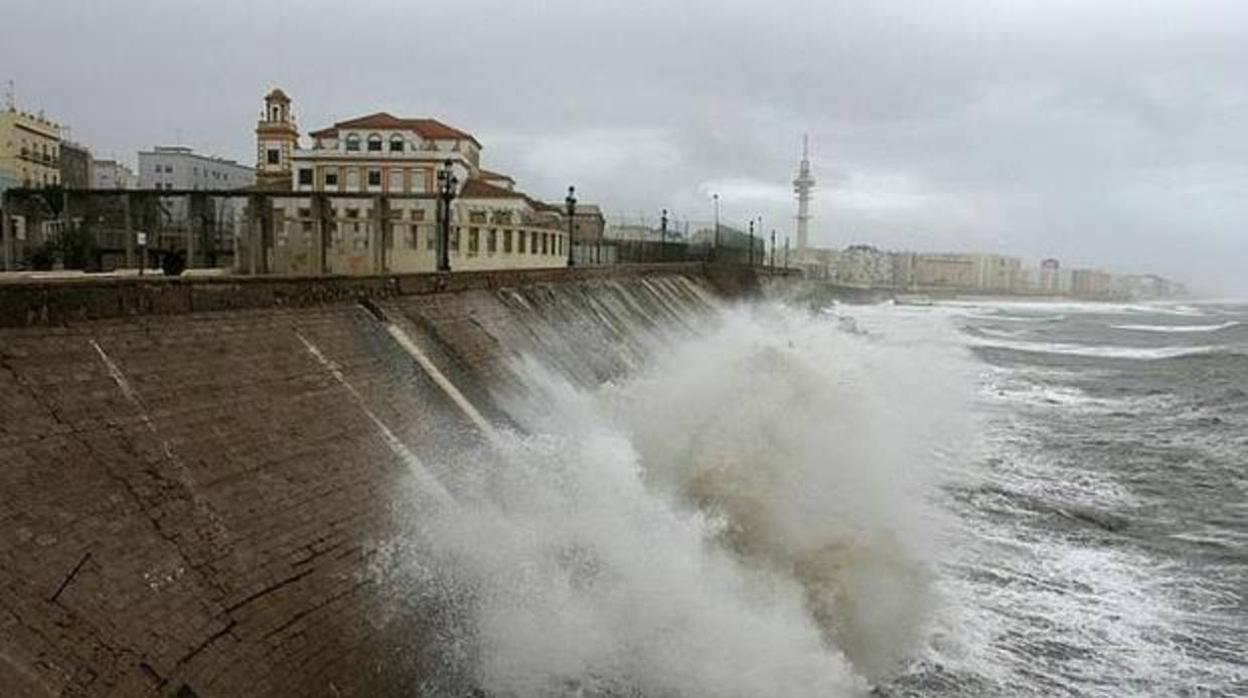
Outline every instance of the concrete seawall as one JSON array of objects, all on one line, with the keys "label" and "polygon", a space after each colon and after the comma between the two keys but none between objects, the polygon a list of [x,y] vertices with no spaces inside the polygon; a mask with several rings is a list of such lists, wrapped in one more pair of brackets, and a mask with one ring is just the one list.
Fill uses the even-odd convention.
[{"label": "concrete seawall", "polygon": [[403,451],[464,427],[452,400],[391,341],[377,317],[395,317],[470,400],[489,408],[477,395],[499,366],[513,319],[499,296],[503,289],[536,285],[626,288],[653,295],[664,278],[681,277],[725,298],[750,293],[760,282],[751,269],[692,265],[357,278],[124,280],[0,284],[0,694],[6,696],[408,696],[436,657],[418,619],[395,614],[368,569],[395,525],[387,496],[409,472]]}]

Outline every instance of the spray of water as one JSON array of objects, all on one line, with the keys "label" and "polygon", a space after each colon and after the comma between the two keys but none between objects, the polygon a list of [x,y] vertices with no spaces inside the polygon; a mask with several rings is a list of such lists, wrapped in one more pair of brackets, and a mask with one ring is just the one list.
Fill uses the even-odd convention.
[{"label": "spray of water", "polygon": [[523,432],[501,434],[479,477],[458,484],[459,506],[426,514],[420,524],[421,549],[404,562],[460,591],[469,627],[461,631],[478,685],[495,695],[794,696],[858,695],[897,668],[921,637],[935,603],[931,571],[940,549],[941,520],[928,503],[937,459],[953,457],[962,438],[964,368],[955,355],[915,364],[907,339],[854,331],[835,319],[766,305],[724,310],[712,329],[678,339],[651,332],[650,362],[634,375],[594,388],[574,384],[538,358],[522,357],[512,368],[526,390],[499,398]]}]

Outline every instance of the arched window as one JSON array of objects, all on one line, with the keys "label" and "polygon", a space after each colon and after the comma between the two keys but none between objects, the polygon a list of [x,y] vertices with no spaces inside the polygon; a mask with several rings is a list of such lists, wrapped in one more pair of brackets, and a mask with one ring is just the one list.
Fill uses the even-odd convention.
[{"label": "arched window", "polygon": [[358,134],[352,133],[347,136],[345,144],[346,146],[346,150],[350,152],[358,152],[360,149],[360,138]]},{"label": "arched window", "polygon": [[389,145],[389,150],[392,152],[404,152],[404,142],[402,137],[396,134],[391,137]]},{"label": "arched window", "polygon": [[382,152],[382,137],[378,134],[370,134],[368,137],[368,152]]}]

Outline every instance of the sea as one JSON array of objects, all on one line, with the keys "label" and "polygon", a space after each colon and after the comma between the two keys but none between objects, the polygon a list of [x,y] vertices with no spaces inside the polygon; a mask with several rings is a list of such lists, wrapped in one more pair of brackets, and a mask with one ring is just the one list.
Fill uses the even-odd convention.
[{"label": "sea", "polygon": [[[964,463],[965,471],[941,484],[943,506],[953,513],[960,536],[939,564],[939,585],[951,603],[943,637],[936,636],[901,675],[885,681],[887,695],[1182,696],[1248,696],[1248,305],[1232,302],[1131,304],[1127,303],[946,303],[916,313],[939,315],[955,326],[978,366],[976,409],[981,417],[980,454]],[[882,331],[898,318],[872,313]]]},{"label": "sea", "polygon": [[744,697],[889,696],[1248,696],[1248,305],[1234,302],[1110,303],[983,301],[904,305],[805,305],[777,300],[725,305],[692,281],[657,285],[527,297],[514,303],[525,338],[491,399],[505,417],[477,453],[424,460],[423,467],[446,488],[440,501],[418,490],[397,492],[395,511],[410,519],[410,533],[390,543],[375,573],[410,593],[439,657],[421,695],[560,696]]}]

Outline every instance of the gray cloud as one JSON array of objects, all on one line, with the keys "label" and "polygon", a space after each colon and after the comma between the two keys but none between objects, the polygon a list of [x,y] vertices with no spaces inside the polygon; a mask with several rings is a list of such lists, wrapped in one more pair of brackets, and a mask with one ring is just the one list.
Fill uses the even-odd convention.
[{"label": "gray cloud", "polygon": [[260,96],[273,84],[290,91],[305,130],[378,109],[442,118],[479,136],[489,166],[511,172],[533,194],[558,200],[569,182],[612,212],[634,216],[668,207],[681,217],[710,218],[710,192],[722,192],[726,219],[763,215],[766,227],[790,228],[794,209],[790,187],[803,131],[811,132],[818,184],[814,238],[824,245],[862,242],[927,249],[998,249],[1026,256],[1057,255],[1070,264],[1170,273],[1217,291],[1248,291],[1243,227],[1248,211],[1248,6],[1234,0],[1180,0],[860,2],[491,2],[469,3],[389,2],[190,3],[120,0],[103,3],[18,0],[0,30],[0,70],[18,82],[19,100],[63,120],[100,153],[126,157],[157,142],[181,141],[248,162]]}]

